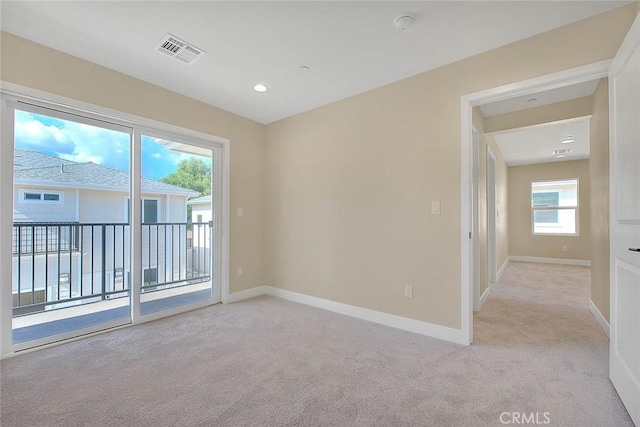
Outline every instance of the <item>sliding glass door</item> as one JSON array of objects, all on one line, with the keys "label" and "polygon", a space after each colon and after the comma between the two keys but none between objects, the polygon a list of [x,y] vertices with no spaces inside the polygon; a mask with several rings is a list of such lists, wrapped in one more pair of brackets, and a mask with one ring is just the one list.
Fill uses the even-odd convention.
[{"label": "sliding glass door", "polygon": [[141,277],[140,314],[144,315],[164,311],[173,310],[178,307],[213,300],[212,250],[214,231],[212,200],[212,167],[213,153],[211,149],[195,146],[184,141],[169,140],[156,136],[141,134],[141,202],[142,206],[141,243]]},{"label": "sliding glass door", "polygon": [[19,346],[33,346],[101,329],[125,324],[131,321],[129,276],[125,274],[130,268],[130,227],[122,209],[122,200],[129,197],[132,128],[37,106],[21,103],[13,110],[13,197],[12,270],[11,292],[12,298],[12,343]]},{"label": "sliding glass door", "polygon": [[3,183],[0,187],[0,236],[4,236],[0,262],[1,324],[0,344],[5,354],[106,329],[161,317],[221,301],[221,281],[227,282],[223,262],[228,246],[222,243],[219,220],[222,202],[221,147],[208,141],[53,105],[3,97],[1,171]]}]

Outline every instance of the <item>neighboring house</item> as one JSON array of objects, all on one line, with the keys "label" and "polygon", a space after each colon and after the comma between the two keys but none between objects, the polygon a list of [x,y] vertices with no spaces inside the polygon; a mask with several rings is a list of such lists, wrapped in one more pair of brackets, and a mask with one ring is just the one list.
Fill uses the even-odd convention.
[{"label": "neighboring house", "polygon": [[191,221],[195,223],[200,223],[212,221],[212,207],[211,205],[212,199],[211,195],[207,195],[191,199],[186,204],[192,208],[191,215]]},{"label": "neighboring house", "polygon": [[213,223],[212,206],[212,195],[208,195],[190,199],[186,204],[191,207],[191,216],[190,218],[192,230],[188,236],[193,247],[193,262],[197,265],[205,265],[211,259],[210,255],[211,247],[211,235]]},{"label": "neighboring house", "polygon": [[[85,297],[89,295],[122,292],[129,288],[130,274],[129,237],[129,173],[90,162],[80,163],[33,151],[15,150],[14,198],[13,277],[14,306]],[[174,282],[186,277],[189,271],[186,231],[187,227],[186,206],[188,198],[197,195],[195,191],[142,177],[142,248],[143,284],[147,286]],[[18,281],[22,293],[18,304]]]}]

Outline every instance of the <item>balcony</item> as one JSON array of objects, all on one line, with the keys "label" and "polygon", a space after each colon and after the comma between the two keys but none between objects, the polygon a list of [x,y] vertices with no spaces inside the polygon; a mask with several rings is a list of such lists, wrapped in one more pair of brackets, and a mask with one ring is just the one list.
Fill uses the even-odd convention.
[{"label": "balcony", "polygon": [[[128,223],[13,223],[13,327],[14,343],[19,343],[88,327],[129,316],[131,281],[130,227]],[[141,237],[142,254],[141,295],[141,313],[146,314],[211,298],[211,257],[212,223],[173,222],[169,223],[143,223]]]}]

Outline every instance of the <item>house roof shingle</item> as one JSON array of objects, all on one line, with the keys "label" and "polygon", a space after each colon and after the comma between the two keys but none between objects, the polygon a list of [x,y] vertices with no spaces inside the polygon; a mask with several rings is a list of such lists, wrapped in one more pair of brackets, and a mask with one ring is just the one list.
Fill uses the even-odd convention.
[{"label": "house roof shingle", "polygon": [[205,195],[207,196],[203,196],[191,199],[187,202],[188,205],[201,204],[203,204],[210,203],[212,199],[211,195]]},{"label": "house roof shingle", "polygon": [[[39,152],[23,150],[15,150],[14,159],[15,179],[17,184],[31,184],[36,183],[66,187],[129,191],[129,173],[90,162],[81,163],[68,160]],[[141,181],[141,189],[143,193],[179,194],[192,197],[199,194],[192,190],[143,177]]]}]

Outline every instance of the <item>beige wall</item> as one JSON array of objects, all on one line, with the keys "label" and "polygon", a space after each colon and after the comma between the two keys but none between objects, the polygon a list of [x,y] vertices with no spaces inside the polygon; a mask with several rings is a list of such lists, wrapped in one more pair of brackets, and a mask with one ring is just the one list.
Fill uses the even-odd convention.
[{"label": "beige wall", "polygon": [[[266,130],[265,237],[265,260],[267,284],[296,292],[456,328],[460,327],[461,276],[460,239],[461,156],[460,139],[460,97],[466,94],[610,58],[615,54],[634,18],[637,7],[633,4],[394,83],[269,125]],[[431,201],[441,201],[442,215],[430,215]],[[414,285],[414,299],[403,298],[404,284]]]},{"label": "beige wall", "polygon": [[[571,161],[509,167],[508,171],[509,181],[509,239],[510,255],[583,260],[590,260],[590,197],[589,174],[589,160]],[[563,236],[533,235],[531,219],[531,181],[565,179],[568,178],[579,178],[579,236]],[[563,244],[567,246],[568,251],[562,251]]]},{"label": "beige wall", "polygon": [[489,285],[488,270],[488,243],[487,232],[488,228],[487,185],[487,154],[489,146],[496,157],[496,175],[495,179],[496,193],[496,273],[509,256],[508,224],[508,169],[501,152],[493,137],[484,133],[486,121],[479,108],[475,107],[473,111],[473,123],[479,133],[480,140],[479,153],[478,189],[479,209],[480,266],[480,296]]},{"label": "beige wall", "polygon": [[230,245],[230,257],[231,271],[235,271],[236,266],[244,266],[244,276],[230,275],[230,291],[234,292],[264,284],[263,265],[263,142],[264,126],[228,112],[117,72],[32,42],[2,31],[0,76],[2,80],[105,107],[226,138],[231,139],[231,212],[235,211],[236,207],[244,207],[244,217],[231,216]]},{"label": "beige wall", "polygon": [[[6,33],[1,33],[1,80],[33,88],[231,139],[231,211],[244,206],[245,217],[231,216],[231,270],[242,264],[245,272],[242,278],[231,277],[231,292],[265,284],[451,327],[460,328],[460,175],[460,99],[462,95],[606,59],[614,55],[635,15],[634,4],[460,61],[267,126],[259,124],[189,98]],[[442,202],[442,215],[430,215],[431,200]],[[414,285],[414,299],[403,298],[404,284]]]},{"label": "beige wall", "polygon": [[498,132],[511,129],[537,125],[550,122],[590,116],[592,113],[593,102],[591,97],[584,97],[543,106],[536,107],[488,117],[485,118],[485,131],[488,133]]},{"label": "beige wall", "polygon": [[609,293],[610,289],[609,270],[610,261],[609,256],[609,114],[608,91],[608,79],[602,79],[593,96],[593,114],[591,119],[590,136],[590,175],[591,197],[591,299],[607,321],[609,320],[610,304]]}]

